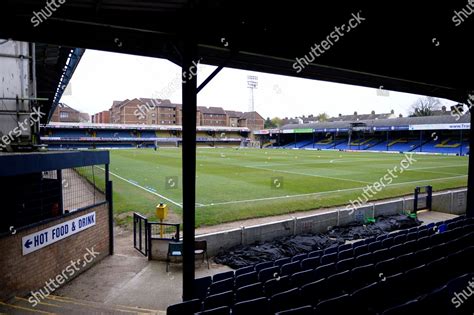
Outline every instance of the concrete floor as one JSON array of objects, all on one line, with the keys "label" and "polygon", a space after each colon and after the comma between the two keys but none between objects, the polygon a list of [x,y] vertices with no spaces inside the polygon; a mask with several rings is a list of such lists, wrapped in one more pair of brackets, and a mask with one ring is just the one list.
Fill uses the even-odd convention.
[{"label": "concrete floor", "polygon": [[428,225],[426,224],[447,220],[457,217],[457,215],[432,211],[428,211],[426,212],[422,212],[418,213],[418,219],[422,221],[423,221],[423,225]]},{"label": "concrete floor", "polygon": [[[182,263],[172,263],[167,274],[166,269],[166,262],[150,261],[133,248],[133,235],[127,231],[116,229],[115,254],[104,259],[55,292],[56,295],[112,305],[121,305],[166,311],[167,306],[182,301]],[[229,267],[215,264],[210,259],[210,270],[206,264],[197,259],[196,264],[196,278],[231,270]]]},{"label": "concrete floor", "polygon": [[[182,291],[182,265],[178,263],[170,265],[170,272],[166,273],[166,263],[157,261],[150,261],[133,249],[131,232],[117,229],[115,242],[116,254],[106,258],[54,293],[61,296],[102,303],[109,305],[121,305],[165,311],[168,306],[181,301]],[[207,264],[196,263],[196,277],[216,274],[230,269],[229,267],[215,264],[211,261],[211,268],[207,269]],[[436,212],[425,212],[419,214],[419,218],[425,224],[453,218],[455,215]]]}]

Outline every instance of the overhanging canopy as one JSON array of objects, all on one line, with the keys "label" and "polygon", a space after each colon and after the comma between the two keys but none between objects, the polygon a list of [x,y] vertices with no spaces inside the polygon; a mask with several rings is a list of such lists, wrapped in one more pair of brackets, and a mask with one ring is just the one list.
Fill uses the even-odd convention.
[{"label": "overhanging canopy", "polygon": [[[458,27],[453,19],[455,11],[459,12],[468,5],[468,1],[432,2],[416,9],[411,2],[381,2],[353,1],[346,5],[339,2],[327,3],[311,1],[278,1],[223,0],[205,1],[169,0],[165,1],[99,0],[68,0],[58,6],[48,19],[35,27],[32,21],[35,13],[41,17],[40,11],[45,12],[45,3],[31,0],[16,0],[0,4],[3,14],[0,23],[0,37],[151,56],[165,58],[180,65],[183,36],[192,32],[198,43],[198,54],[203,63],[271,73],[359,85],[443,97],[464,103],[467,94],[474,89],[472,54],[469,50],[474,21],[467,18]],[[336,28],[348,23],[353,14],[362,18],[358,26],[343,35],[301,72],[297,73],[293,67],[296,58],[301,58],[309,53],[313,45],[327,39]]]},{"label": "overhanging canopy", "polygon": [[[466,16],[465,20],[457,26],[452,15],[470,5],[467,1],[429,2],[416,9],[412,2],[353,1],[346,5],[337,0],[329,3],[319,1],[219,0],[139,0],[60,0],[48,1],[48,12],[43,3],[32,0],[11,0],[0,5],[3,14],[0,20],[0,37],[26,41],[95,49],[164,58],[168,59],[182,66],[183,76],[199,57],[202,63],[277,74],[358,85],[447,98],[464,103],[474,88],[472,54],[469,50],[474,18]],[[185,236],[183,244],[183,297],[187,300],[192,298],[194,271],[194,248],[196,149],[196,97],[198,90],[195,76],[183,81],[183,173],[183,232]],[[324,51],[299,73],[294,69],[295,60],[309,54],[315,44],[323,46]],[[467,215],[474,216],[473,203],[474,171],[470,168]],[[330,39],[334,32],[355,22],[356,17],[359,24],[325,46],[322,41]],[[36,23],[43,13],[42,23]],[[470,137],[470,144],[474,146],[474,138]],[[470,155],[470,166],[474,162]]]}]

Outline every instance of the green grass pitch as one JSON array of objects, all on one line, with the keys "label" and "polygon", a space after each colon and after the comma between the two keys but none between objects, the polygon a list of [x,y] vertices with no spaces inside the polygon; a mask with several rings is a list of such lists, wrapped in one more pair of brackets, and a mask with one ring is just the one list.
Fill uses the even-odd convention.
[{"label": "green grass pitch", "polygon": [[[392,169],[404,159],[404,154],[354,152],[294,150],[215,148],[197,148],[197,171],[196,226],[213,225],[236,220],[274,215],[333,206],[345,205],[361,196],[363,188],[387,174],[387,169]],[[177,148],[161,148],[156,151],[148,149],[112,150],[110,169],[114,187],[114,205],[116,220],[120,223],[130,222],[130,213],[136,211],[155,219],[155,206],[161,201],[168,203],[176,221],[182,213],[181,150]],[[393,182],[375,195],[372,200],[382,199],[411,194],[416,186],[432,185],[434,191],[467,186],[468,158],[455,156],[413,155],[416,161],[402,173],[396,173],[398,177],[393,178]]]}]

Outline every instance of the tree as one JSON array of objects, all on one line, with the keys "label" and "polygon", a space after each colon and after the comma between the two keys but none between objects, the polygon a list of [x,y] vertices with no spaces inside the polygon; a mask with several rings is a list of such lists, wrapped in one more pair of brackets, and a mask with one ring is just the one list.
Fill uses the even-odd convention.
[{"label": "tree", "polygon": [[317,115],[316,114],[316,119],[321,122],[327,121],[329,118],[328,114],[324,112],[322,113],[321,113]]},{"label": "tree", "polygon": [[279,118],[279,117],[275,117],[271,119],[272,123],[273,123],[275,129],[276,128],[281,127],[282,123],[282,119]]},{"label": "tree", "polygon": [[429,96],[425,96],[427,97],[420,98],[414,103],[412,104],[410,113],[410,117],[431,116],[433,115],[433,110],[438,110],[441,104],[441,103],[438,98],[431,97]]},{"label": "tree", "polygon": [[264,128],[268,129],[270,128],[274,128],[276,127],[273,122],[268,116],[264,123]]}]

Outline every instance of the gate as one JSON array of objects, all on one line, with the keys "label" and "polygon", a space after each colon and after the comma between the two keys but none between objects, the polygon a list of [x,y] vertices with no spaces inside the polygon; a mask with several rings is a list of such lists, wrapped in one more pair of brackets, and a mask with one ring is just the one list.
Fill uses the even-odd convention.
[{"label": "gate", "polygon": [[135,212],[133,215],[133,238],[134,248],[136,249],[150,260],[152,259],[152,240],[176,241],[180,241],[180,224],[156,222],[149,222],[146,216],[140,214]]},{"label": "gate", "polygon": [[148,228],[148,219],[144,216],[138,213],[134,213],[133,218],[133,224],[134,244],[134,248],[138,250],[142,255],[147,256],[148,254],[148,246],[149,242],[148,237],[149,237]]}]

